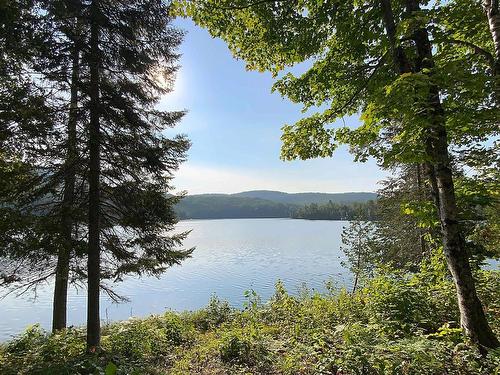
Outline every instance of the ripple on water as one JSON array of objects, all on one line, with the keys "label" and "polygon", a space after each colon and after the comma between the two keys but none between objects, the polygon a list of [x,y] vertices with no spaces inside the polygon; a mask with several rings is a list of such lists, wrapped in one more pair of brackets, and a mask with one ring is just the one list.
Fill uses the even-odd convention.
[{"label": "ripple on water", "polygon": [[[141,279],[129,277],[115,287],[117,292],[128,297],[132,302],[116,305],[103,295],[101,302],[101,315],[103,320],[115,320],[126,319],[132,315],[145,316],[154,313],[161,313],[168,309],[175,310],[192,310],[205,306],[211,295],[216,294],[222,299],[228,300],[233,306],[241,307],[245,299],[243,291],[253,289],[265,300],[272,296],[277,279],[282,280],[290,292],[296,293],[304,283],[311,289],[325,291],[324,282],[331,278],[340,285],[351,287],[351,276],[339,263],[345,258],[340,250],[340,233],[347,222],[331,221],[315,221],[280,219],[238,219],[234,220],[201,220],[180,222],[177,227],[179,231],[193,229],[185,244],[185,248],[196,246],[193,257],[185,261],[182,266],[174,266],[159,278],[152,277]],[[2,317],[0,321],[0,341],[6,340],[12,335],[17,334],[34,322],[39,322],[45,329],[50,327],[52,303],[52,285],[46,285],[39,290],[36,301],[10,296],[0,302]],[[86,302],[86,291],[71,289],[69,294],[68,321],[70,325],[80,325],[85,322]]]}]

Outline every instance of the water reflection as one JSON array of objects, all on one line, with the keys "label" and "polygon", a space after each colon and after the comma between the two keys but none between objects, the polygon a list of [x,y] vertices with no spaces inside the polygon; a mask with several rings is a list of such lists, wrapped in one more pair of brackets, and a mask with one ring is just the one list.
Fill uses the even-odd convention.
[{"label": "water reflection", "polygon": [[[244,290],[253,289],[265,300],[273,294],[275,281],[281,279],[290,291],[296,291],[304,283],[311,289],[324,290],[324,280],[331,279],[339,285],[350,285],[351,279],[348,272],[341,266],[343,255],[340,249],[340,233],[347,222],[333,221],[314,221],[283,219],[232,219],[228,220],[213,220],[183,221],[178,224],[179,231],[192,230],[185,247],[197,246],[193,257],[184,262],[182,266],[174,266],[160,278],[129,278],[117,285],[116,291],[130,299],[130,303],[114,304],[103,295],[101,314],[102,319],[115,320],[126,319],[131,316],[143,316],[168,310],[190,310],[204,306],[212,294],[216,293],[222,299],[228,300],[232,305],[240,307],[244,301]],[[27,325],[38,322],[45,328],[50,328],[52,301],[52,286],[48,285],[39,289],[36,301],[10,296],[0,302],[0,341],[22,331]],[[68,323],[74,325],[79,325],[85,322],[86,302],[86,291],[72,289],[69,296]]]}]

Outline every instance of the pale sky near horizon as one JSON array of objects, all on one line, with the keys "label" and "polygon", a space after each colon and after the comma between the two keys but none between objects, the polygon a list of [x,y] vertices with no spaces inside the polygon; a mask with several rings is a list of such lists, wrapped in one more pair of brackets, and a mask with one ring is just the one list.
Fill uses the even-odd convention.
[{"label": "pale sky near horizon", "polygon": [[[329,192],[376,191],[377,182],[387,176],[387,172],[381,170],[374,161],[355,163],[345,147],[336,151],[333,158],[286,162],[279,160],[281,141],[281,127],[286,123],[292,124],[302,117],[301,106],[284,99],[277,93],[271,93],[272,79],[271,74],[246,71],[244,63],[233,58],[224,42],[210,37],[207,31],[198,27],[188,20],[176,20],[175,24],[187,32],[180,50],[182,55],[174,91],[161,100],[160,109],[187,109],[188,113],[171,134],[186,133],[192,142],[188,158],[176,175],[174,182],[176,190],[186,190],[189,194],[210,193],[229,193],[260,189],[290,192]],[[346,118],[345,123],[356,125],[357,118]]]}]

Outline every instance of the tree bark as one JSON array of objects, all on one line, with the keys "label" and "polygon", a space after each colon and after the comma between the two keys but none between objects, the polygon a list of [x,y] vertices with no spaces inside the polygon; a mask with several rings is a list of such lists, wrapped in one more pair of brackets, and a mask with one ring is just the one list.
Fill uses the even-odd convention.
[{"label": "tree bark", "polygon": [[[427,132],[426,151],[430,160],[427,165],[435,202],[440,221],[443,238],[443,247],[448,267],[452,275],[455,284],[460,312],[461,323],[466,335],[479,345],[480,349],[498,347],[500,344],[487,322],[482,305],[477,295],[468,256],[458,220],[458,211],[448,149],[448,143],[446,130],[444,122],[444,114],[439,95],[439,87],[431,84],[426,114],[429,120]],[[414,31],[413,39],[416,47],[417,56],[414,70],[420,72],[424,68],[433,68],[433,61],[432,48],[426,28]],[[380,0],[385,28],[391,43],[396,43],[395,24],[390,0]],[[406,73],[405,67],[409,66],[408,60],[404,53],[394,53],[394,57],[403,59],[395,62],[399,74]],[[421,10],[418,0],[406,0],[406,11],[410,13]],[[398,49],[397,44],[393,44],[393,50]]]},{"label": "tree bark", "polygon": [[393,59],[396,69],[399,74],[408,73],[412,71],[411,65],[409,61],[406,56],[404,51],[397,41],[396,36],[396,25],[393,12],[392,7],[390,0],[380,0],[380,5],[382,13],[383,20],[387,35],[389,39],[389,43],[393,54]]},{"label": "tree bark", "polygon": [[87,352],[94,352],[100,347],[100,309],[99,305],[100,277],[100,77],[99,26],[99,8],[98,0],[93,0],[90,7],[90,54],[89,58],[90,68],[90,124],[88,145],[89,149],[89,217],[88,252],[88,293],[87,316]]},{"label": "tree bark", "polygon": [[[499,342],[488,324],[482,305],[477,294],[463,235],[458,220],[458,212],[448,146],[447,134],[444,122],[444,112],[440,101],[439,88],[432,83],[429,92],[428,110],[427,114],[429,118],[428,137],[430,163],[433,167],[436,183],[437,192],[435,194],[438,198],[437,205],[443,238],[443,248],[447,263],[455,284],[460,312],[461,325],[467,335],[482,348],[495,348],[500,346]],[[417,54],[416,70],[420,71],[425,68],[432,69],[433,65],[432,47],[426,28],[415,30],[413,37],[416,46]],[[409,13],[421,10],[418,0],[406,0],[406,8]]]},{"label": "tree bark", "polygon": [[494,60],[493,73],[495,88],[495,93],[497,104],[497,106],[500,106],[500,17],[499,0],[483,0],[482,3],[483,9],[487,18],[489,29],[492,37],[494,48]]},{"label": "tree bark", "polygon": [[67,131],[67,151],[64,169],[64,189],[62,207],[62,231],[63,243],[58,254],[54,292],[52,331],[55,332],[58,330],[66,328],[67,320],[67,297],[70,257],[73,243],[72,232],[74,223],[73,218],[73,212],[75,188],[77,153],[77,129],[78,101],[79,59],[80,54],[79,47],[75,41],[72,53],[72,72],[70,94],[70,104]]}]

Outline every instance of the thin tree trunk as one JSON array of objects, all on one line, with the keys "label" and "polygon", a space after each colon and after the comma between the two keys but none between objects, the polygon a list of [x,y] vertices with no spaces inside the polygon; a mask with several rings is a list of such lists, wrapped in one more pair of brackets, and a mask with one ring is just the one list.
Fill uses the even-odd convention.
[{"label": "thin tree trunk", "polygon": [[495,88],[495,94],[497,103],[500,107],[500,15],[499,0],[483,0],[482,3],[483,9],[487,18],[489,30],[492,37],[494,48],[494,61],[493,72]]},{"label": "thin tree trunk", "polygon": [[[467,335],[482,348],[495,348],[500,345],[487,322],[481,303],[477,295],[469,261],[458,220],[458,213],[451,170],[446,129],[444,125],[444,115],[439,96],[439,90],[434,84],[430,89],[428,108],[429,125],[426,143],[426,151],[431,160],[427,165],[435,202],[441,224],[445,257],[456,287],[462,327]],[[424,68],[433,68],[433,62],[432,49],[426,28],[415,31],[413,37],[417,50],[416,71],[420,71]],[[384,23],[391,43],[396,43],[395,30],[395,24],[390,0],[380,0]],[[396,62],[399,74],[407,72],[403,69],[409,65],[406,56],[394,53],[394,57],[403,59]],[[406,8],[409,13],[420,10],[419,0],[406,0]],[[398,44],[393,44],[393,49],[396,50]]]},{"label": "thin tree trunk", "polygon": [[358,255],[356,268],[355,279],[352,291],[352,294],[354,294],[357,288],[359,278],[361,262],[361,247],[359,243],[360,241],[358,238]]},{"label": "thin tree trunk", "polygon": [[487,321],[481,302],[478,298],[467,252],[465,248],[465,244],[458,220],[458,212],[451,169],[447,147],[446,134],[444,126],[438,124],[434,130],[438,133],[434,140],[434,151],[431,156],[435,167],[435,184],[437,188],[437,193],[439,208],[441,227],[443,238],[443,248],[449,270],[452,275],[455,285],[460,313],[461,325],[467,335],[482,348],[498,348],[500,344],[490,327]]},{"label": "thin tree trunk", "polygon": [[[417,164],[416,167],[417,190],[417,193],[419,200],[422,200],[422,185],[421,168],[421,164]],[[418,231],[419,240],[422,259],[425,257],[426,251],[426,245],[424,236],[425,234],[423,229],[420,225],[417,229]]]},{"label": "thin tree trunk", "polygon": [[394,20],[394,16],[391,4],[391,0],[380,0],[380,5],[382,13],[383,19],[384,24],[389,41],[392,51],[393,55],[393,59],[397,72],[400,74],[411,72],[411,65],[408,60],[403,49],[397,41],[396,36],[396,25]]},{"label": "thin tree trunk", "polygon": [[64,189],[62,207],[62,228],[63,244],[59,251],[56,269],[56,274],[54,292],[52,331],[55,332],[66,327],[67,321],[67,297],[70,256],[72,248],[73,211],[75,190],[77,151],[76,147],[77,141],[77,133],[76,128],[77,124],[78,98],[79,64],[79,48],[75,42],[72,54],[72,73],[70,93],[70,105],[67,130],[67,153],[64,168]]},{"label": "thin tree trunk", "polygon": [[358,281],[359,277],[359,271],[356,271],[354,285],[353,284],[352,294],[354,294],[357,288]]},{"label": "thin tree trunk", "polygon": [[90,106],[89,154],[90,159],[89,168],[89,213],[88,268],[88,293],[87,316],[87,351],[94,352],[99,348],[100,342],[100,310],[99,306],[100,276],[100,158],[100,74],[99,67],[100,63],[99,40],[99,27],[98,20],[99,12],[97,0],[94,0],[91,5],[90,12]]}]

